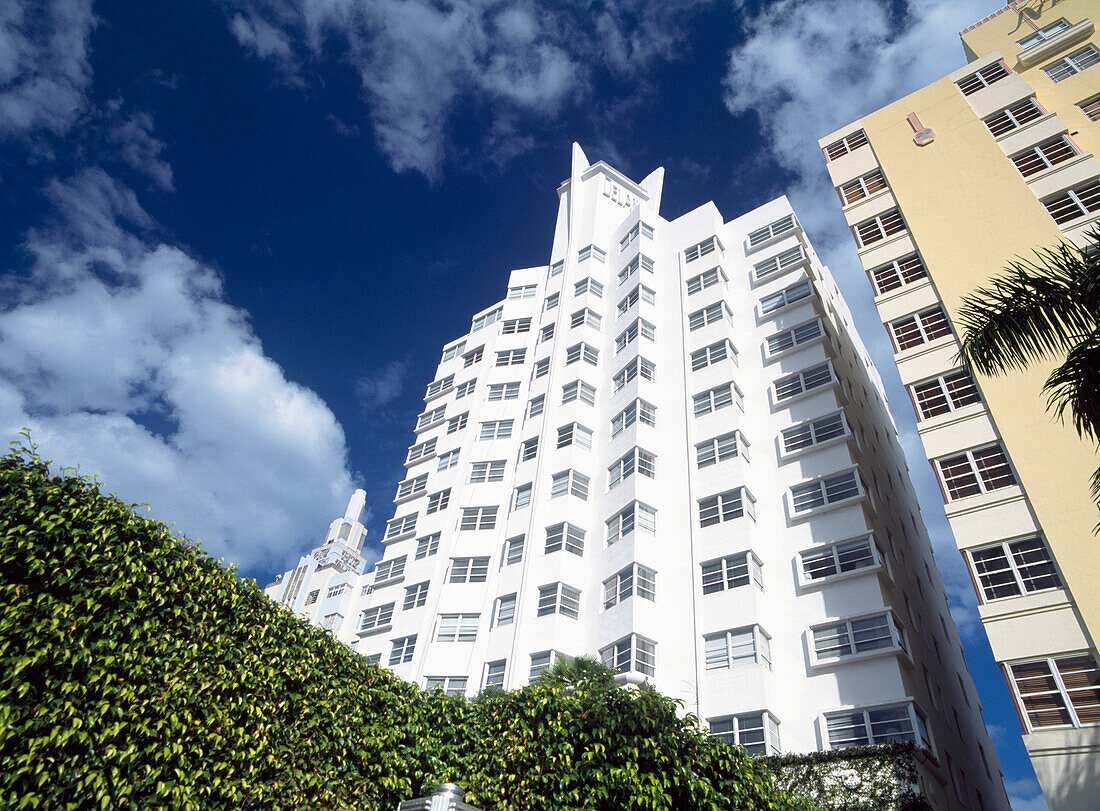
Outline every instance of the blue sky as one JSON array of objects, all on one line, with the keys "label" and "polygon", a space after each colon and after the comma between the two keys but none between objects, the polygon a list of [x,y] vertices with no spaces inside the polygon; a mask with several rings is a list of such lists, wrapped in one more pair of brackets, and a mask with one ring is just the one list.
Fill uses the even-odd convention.
[{"label": "blue sky", "polygon": [[1017,810],[1043,808],[1004,686],[978,625],[971,586],[954,547],[890,354],[815,141],[822,135],[951,71],[965,61],[956,32],[1000,6],[988,1],[781,0],[775,3],[638,0],[523,2],[391,0],[226,0],[222,2],[144,3],[43,0],[0,5],[0,434],[9,439],[28,426],[46,457],[100,476],[125,499],[140,503],[263,583],[315,544],[356,485],[367,489],[372,537],[380,538],[415,416],[444,342],[466,331],[470,315],[502,297],[507,270],[548,260],[557,184],[567,175],[571,141],[637,179],[665,165],[664,215],[671,218],[712,199],[728,219],[785,192],[855,310],[859,328],[886,379],[970,661]]}]

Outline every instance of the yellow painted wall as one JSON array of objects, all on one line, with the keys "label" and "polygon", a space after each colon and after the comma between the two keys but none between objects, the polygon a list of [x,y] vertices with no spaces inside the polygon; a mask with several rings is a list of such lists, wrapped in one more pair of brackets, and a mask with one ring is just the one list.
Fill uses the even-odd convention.
[{"label": "yellow painted wall", "polygon": [[[865,131],[902,210],[944,305],[953,318],[964,296],[989,279],[1017,256],[1030,256],[1035,248],[1059,243],[1061,232],[951,81],[943,79],[861,120]],[[1089,478],[1100,462],[1096,451],[1080,439],[1072,428],[1055,422],[1045,409],[1045,397],[1039,392],[1052,364],[997,378],[980,378],[980,384],[996,424],[1095,644],[1100,637],[1100,540],[1091,533],[1099,517],[1089,494]],[[915,146],[906,115],[916,111],[922,124],[935,130],[936,141],[924,147]]]}]

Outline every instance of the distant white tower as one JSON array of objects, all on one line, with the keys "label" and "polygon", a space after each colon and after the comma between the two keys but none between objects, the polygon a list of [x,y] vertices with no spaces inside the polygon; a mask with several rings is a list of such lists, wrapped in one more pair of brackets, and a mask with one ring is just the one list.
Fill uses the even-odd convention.
[{"label": "distant white tower", "polygon": [[919,772],[923,790],[935,808],[964,808],[945,788],[944,762],[960,767],[991,809],[1008,807],[987,733],[880,382],[828,270],[821,265],[785,197],[726,223],[712,202],[669,222],[659,215],[663,169],[637,184],[603,162],[592,165],[574,144],[571,176],[559,188],[559,209],[549,265],[512,271],[505,298],[474,316],[468,333],[447,343],[421,413],[383,540],[384,556],[371,574],[332,573],[314,616],[354,618],[333,629],[338,638],[411,681],[456,692],[524,685],[563,655],[597,655],[627,682],[648,681],[698,715],[713,734],[753,752],[804,751],[888,741],[912,740],[933,752]]}]

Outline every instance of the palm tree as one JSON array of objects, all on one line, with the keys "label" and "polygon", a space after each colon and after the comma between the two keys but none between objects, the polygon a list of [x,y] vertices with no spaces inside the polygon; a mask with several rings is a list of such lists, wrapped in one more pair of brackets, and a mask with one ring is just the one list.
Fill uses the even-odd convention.
[{"label": "palm tree", "polygon": [[[1085,236],[1091,244],[1079,248],[1065,243],[1036,252],[1036,259],[1015,261],[986,286],[965,297],[958,316],[962,327],[961,356],[968,365],[985,375],[1000,375],[1050,357],[1064,359],[1043,384],[1048,407],[1064,422],[1067,411],[1079,436],[1100,443],[1100,229],[1095,229]],[[1091,482],[1093,496],[1100,507],[1100,468],[1096,469]]]}]

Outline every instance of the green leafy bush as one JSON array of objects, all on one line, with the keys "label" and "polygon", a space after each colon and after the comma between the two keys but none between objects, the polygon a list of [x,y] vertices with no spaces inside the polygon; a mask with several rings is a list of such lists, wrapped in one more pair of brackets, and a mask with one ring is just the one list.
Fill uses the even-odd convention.
[{"label": "green leafy bush", "polygon": [[601,677],[547,678],[516,692],[488,691],[472,701],[421,691],[361,657],[266,598],[262,591],[193,546],[76,475],[55,476],[31,451],[21,448],[0,459],[0,806],[7,808],[332,808],[391,809],[436,781],[451,780],[467,787],[467,800],[488,809],[782,809],[807,807],[778,791],[766,765],[699,732],[691,720],[677,718],[675,703],[650,690],[622,690]]}]

